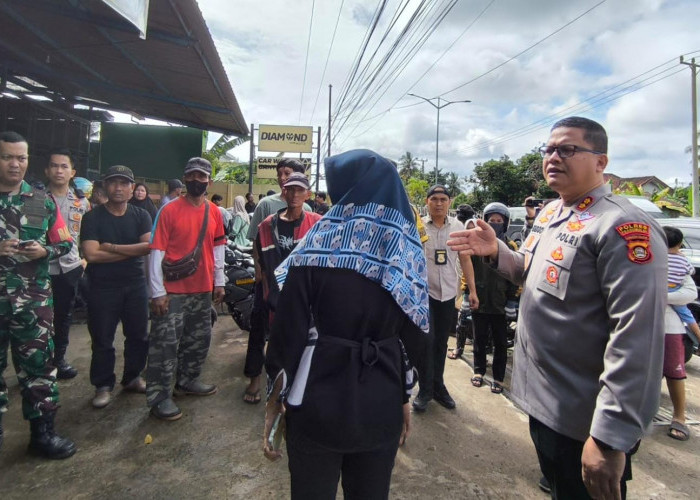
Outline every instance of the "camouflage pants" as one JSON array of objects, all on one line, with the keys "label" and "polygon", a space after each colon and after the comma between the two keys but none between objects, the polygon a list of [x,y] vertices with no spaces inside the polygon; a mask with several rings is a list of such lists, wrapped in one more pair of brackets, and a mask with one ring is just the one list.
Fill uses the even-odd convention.
[{"label": "camouflage pants", "polygon": [[53,313],[51,305],[40,305],[28,310],[14,312],[9,302],[0,300],[0,412],[7,412],[8,400],[8,392],[6,383],[2,375],[8,363],[8,345],[10,348],[13,362],[21,390],[23,404],[22,408],[25,419],[34,419],[44,414],[56,411],[58,407],[58,388],[56,382],[56,371],[52,362],[53,353],[52,328]]},{"label": "camouflage pants", "polygon": [[176,375],[176,382],[181,385],[194,381],[198,378],[207,355],[211,338],[211,292],[196,294],[169,294],[169,309],[165,316],[152,316],[149,340],[148,360],[146,372],[147,390],[147,405],[152,406],[172,396],[173,375]]}]

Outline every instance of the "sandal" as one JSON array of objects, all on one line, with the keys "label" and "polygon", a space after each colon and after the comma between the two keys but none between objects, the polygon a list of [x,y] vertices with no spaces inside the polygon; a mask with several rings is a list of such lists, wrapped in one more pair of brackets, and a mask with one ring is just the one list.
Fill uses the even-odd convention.
[{"label": "sandal", "polygon": [[463,348],[455,348],[449,350],[452,351],[448,353],[447,356],[450,359],[457,359],[461,358],[462,355],[464,350]]},{"label": "sandal", "polygon": [[260,389],[254,392],[250,392],[246,390],[243,395],[243,401],[248,404],[254,405],[260,403],[261,399],[260,393]]},{"label": "sandal", "polygon": [[480,388],[478,387],[482,387],[483,383],[483,377],[480,375],[476,375],[471,378],[471,384],[475,387]]},{"label": "sandal", "polygon": [[690,434],[688,426],[682,423],[672,419],[668,433],[668,436],[674,439],[681,441],[688,441]]},{"label": "sandal", "polygon": [[502,394],[502,393],[504,389],[502,385],[498,382],[494,382],[491,386],[491,392],[495,394]]}]

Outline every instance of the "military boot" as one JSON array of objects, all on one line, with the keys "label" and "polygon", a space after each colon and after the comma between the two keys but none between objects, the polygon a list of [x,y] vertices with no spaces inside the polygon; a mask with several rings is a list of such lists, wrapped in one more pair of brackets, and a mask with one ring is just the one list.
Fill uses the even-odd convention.
[{"label": "military boot", "polygon": [[31,437],[29,445],[29,451],[35,454],[51,459],[63,459],[72,456],[76,451],[76,446],[70,439],[61,437],[54,432],[54,424],[55,412],[52,412],[30,420],[31,433]]},{"label": "military boot", "polygon": [[65,349],[56,349],[54,356],[54,365],[57,369],[56,379],[71,379],[77,376],[78,371],[65,360]]}]

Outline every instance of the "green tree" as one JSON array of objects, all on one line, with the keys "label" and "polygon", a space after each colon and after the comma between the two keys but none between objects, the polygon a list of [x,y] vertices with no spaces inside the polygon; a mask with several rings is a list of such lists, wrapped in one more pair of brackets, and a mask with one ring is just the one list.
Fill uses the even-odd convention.
[{"label": "green tree", "polygon": [[542,198],[548,198],[559,197],[545,183],[542,172],[542,160],[540,154],[534,149],[514,162],[508,156],[504,156],[497,160],[492,159],[480,164],[476,164],[473,173],[468,179],[469,183],[475,186],[469,195],[470,204],[480,210],[485,203],[496,201],[503,203],[509,206],[521,206],[526,197],[532,195]]},{"label": "green tree", "polygon": [[398,169],[399,175],[402,180],[404,184],[410,179],[419,174],[419,162],[410,152],[406,152],[399,160]]},{"label": "green tree", "polygon": [[[228,156],[228,152],[232,149],[250,140],[250,136],[243,136],[239,137],[227,135],[222,135],[209,149],[203,152],[202,156],[212,164],[212,179],[216,174],[225,164],[229,164],[233,162],[233,158]],[[247,182],[247,177],[246,177],[243,182]]]},{"label": "green tree", "polygon": [[425,180],[414,177],[414,178],[409,179],[405,186],[406,191],[410,202],[419,207],[425,205],[425,200],[430,184]]}]

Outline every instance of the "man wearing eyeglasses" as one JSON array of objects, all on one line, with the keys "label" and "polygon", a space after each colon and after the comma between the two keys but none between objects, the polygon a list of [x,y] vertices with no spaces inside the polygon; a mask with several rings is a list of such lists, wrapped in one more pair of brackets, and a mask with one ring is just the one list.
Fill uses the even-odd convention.
[{"label": "man wearing eyeglasses", "polygon": [[667,251],[662,230],[651,218],[624,198],[612,194],[602,175],[608,163],[606,131],[600,124],[585,118],[569,117],[554,124],[547,144],[542,149],[544,179],[561,197],[545,205],[536,217],[531,231],[517,253],[496,240],[493,230],[480,220],[478,229],[455,232],[448,244],[455,250],[489,257],[493,266],[512,282],[523,283],[512,379],[512,398],[530,417],[530,431],[543,473],[551,485],[553,498],[579,498],[618,499],[626,496],[626,481],[631,479],[631,458],[658,408],[663,357]]}]

